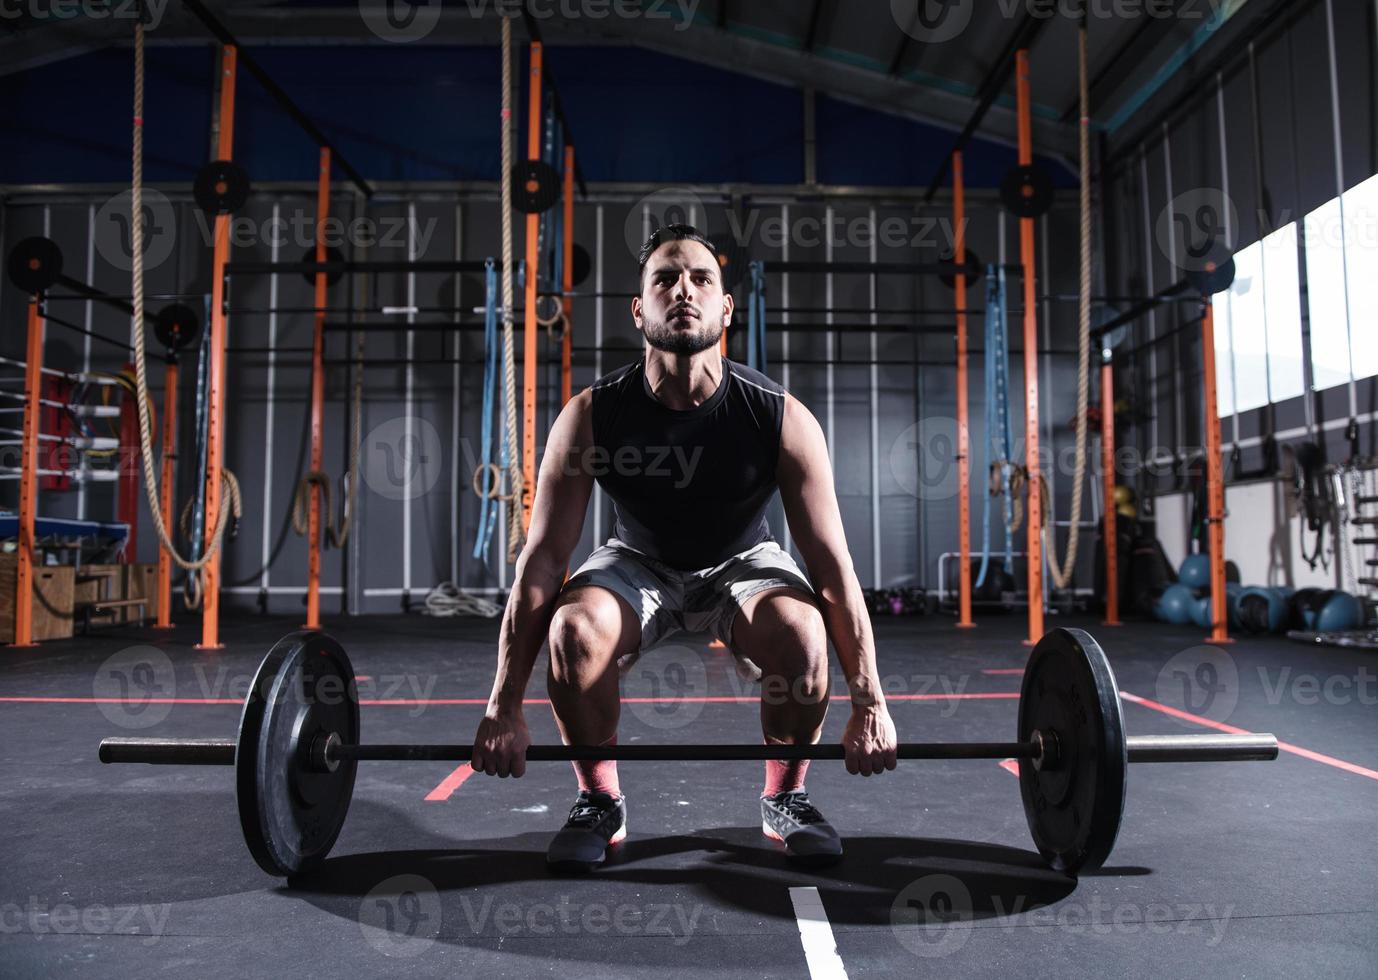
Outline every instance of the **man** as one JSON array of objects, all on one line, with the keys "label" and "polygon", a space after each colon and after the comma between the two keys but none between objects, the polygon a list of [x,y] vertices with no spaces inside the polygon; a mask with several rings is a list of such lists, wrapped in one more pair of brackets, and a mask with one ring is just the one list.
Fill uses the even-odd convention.
[{"label": "man", "polygon": [[[541,644],[549,640],[548,688],[558,726],[567,745],[615,745],[620,708],[619,668],[678,629],[709,631],[729,647],[749,672],[762,675],[761,727],[767,744],[811,744],[819,739],[828,701],[827,641],[831,639],[847,680],[853,708],[843,738],[848,772],[869,776],[895,767],[896,735],[880,687],[867,608],[847,550],[824,434],[808,409],[764,375],[719,356],[719,340],[734,311],[712,243],[687,225],[671,225],[655,233],[640,249],[641,286],[630,312],[645,341],[644,359],[602,378],[567,404],[548,435],[527,538],[501,628],[497,673],[487,709],[474,740],[472,767],[491,775],[522,776],[529,737],[521,702]],[[546,861],[556,871],[590,870],[626,832],[626,809],[614,762],[574,763],[580,791],[567,823],[550,844]],[[804,783],[807,761],[768,760],[760,804],[765,834],[782,842],[790,858],[819,865],[841,858],[841,840],[809,799]],[[563,578],[581,531],[595,476],[615,505],[615,534],[567,580]],[[764,512],[778,488],[808,578],[771,537]]]}]

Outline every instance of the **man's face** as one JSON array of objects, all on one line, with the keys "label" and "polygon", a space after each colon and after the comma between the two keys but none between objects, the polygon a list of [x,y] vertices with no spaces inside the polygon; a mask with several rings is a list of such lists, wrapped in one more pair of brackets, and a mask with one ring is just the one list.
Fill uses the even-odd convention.
[{"label": "man's face", "polygon": [[733,311],[733,298],[723,291],[721,272],[715,255],[699,241],[669,241],[653,253],[646,266],[640,296],[632,301],[632,313],[637,326],[652,348],[671,354],[693,355],[717,345]]}]

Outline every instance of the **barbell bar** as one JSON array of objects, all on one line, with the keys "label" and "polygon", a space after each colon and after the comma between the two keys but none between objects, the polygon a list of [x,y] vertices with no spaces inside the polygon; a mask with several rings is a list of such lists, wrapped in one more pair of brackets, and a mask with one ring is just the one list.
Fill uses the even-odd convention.
[{"label": "barbell bar", "polygon": [[[839,744],[781,745],[701,744],[588,746],[530,745],[525,754],[527,762],[594,761],[708,761],[845,760],[845,747]],[[1146,735],[1126,738],[1129,764],[1225,761],[1271,761],[1279,755],[1278,741],[1272,734]],[[100,742],[99,757],[101,762],[181,765],[234,766],[237,741],[224,739],[170,739],[111,737]],[[1038,740],[1023,742],[939,742],[898,744],[897,758],[914,760],[1041,759]],[[472,744],[384,744],[362,745],[335,743],[326,750],[325,761],[469,761],[472,757]]]},{"label": "barbell bar", "polygon": [[[469,761],[473,746],[460,744],[361,744],[354,670],[341,644],[322,632],[301,630],[278,641],[260,665],[245,700],[237,739],[107,738],[98,747],[101,762],[234,766],[240,825],[252,856],[267,873],[282,876],[300,875],[324,862],[344,823],[359,761]],[[1026,819],[1036,846],[1051,867],[1070,874],[1099,867],[1111,852],[1122,819],[1128,763],[1267,761],[1277,758],[1280,744],[1269,733],[1125,736],[1119,692],[1108,658],[1088,632],[1060,627],[1048,632],[1031,652],[1021,684],[1016,741],[903,743],[896,752],[901,759],[1016,759]],[[678,744],[601,746],[530,745],[527,761],[740,761],[778,759],[843,760],[846,748],[839,744],[789,745]]]}]

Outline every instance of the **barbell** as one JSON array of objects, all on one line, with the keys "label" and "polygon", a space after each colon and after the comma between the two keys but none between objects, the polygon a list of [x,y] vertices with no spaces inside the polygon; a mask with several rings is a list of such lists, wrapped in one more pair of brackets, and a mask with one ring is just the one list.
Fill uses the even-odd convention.
[{"label": "barbell", "polygon": [[[471,744],[361,744],[355,673],[341,644],[323,632],[299,630],[281,639],[263,660],[246,697],[237,740],[108,737],[99,744],[101,762],[234,766],[240,824],[251,855],[267,873],[278,876],[296,876],[323,863],[340,832],[352,794],[357,764],[362,761],[469,761]],[[1018,759],[1021,796],[1035,846],[1052,868],[1071,874],[1099,867],[1110,854],[1121,823],[1128,763],[1272,760],[1278,756],[1278,740],[1269,734],[1125,736],[1118,690],[1109,661],[1097,642],[1083,630],[1059,628],[1046,633],[1029,656],[1021,687],[1016,741],[901,743],[896,754],[903,759]],[[666,744],[601,746],[531,745],[526,752],[527,761],[707,761],[845,758],[843,745]]]}]

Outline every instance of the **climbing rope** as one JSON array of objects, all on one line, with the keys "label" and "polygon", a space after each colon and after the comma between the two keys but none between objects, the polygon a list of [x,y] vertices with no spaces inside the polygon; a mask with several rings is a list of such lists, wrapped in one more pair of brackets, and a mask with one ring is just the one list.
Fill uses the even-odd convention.
[{"label": "climbing rope", "polygon": [[[508,504],[508,562],[515,563],[522,546],[524,534],[520,502],[524,490],[517,431],[514,337],[514,258],[512,221],[513,199],[512,176],[513,156],[512,71],[513,65],[512,18],[503,17],[502,22],[502,90],[501,94],[502,146],[501,175],[503,358],[506,440],[511,450],[508,465],[509,490],[513,502]],[[534,268],[526,274],[536,275]]]},{"label": "climbing rope", "polygon": [[[135,21],[135,72],[134,83],[131,212],[135,217],[131,224],[133,319],[133,348],[139,419],[140,445],[146,495],[153,524],[162,547],[179,567],[189,572],[202,572],[219,552],[230,515],[237,521],[243,512],[238,481],[228,468],[222,468],[222,480],[226,498],[218,509],[216,522],[206,553],[196,560],[185,559],[177,550],[164,523],[153,461],[151,427],[145,353],[144,319],[145,309],[143,281],[143,222],[137,218],[142,215],[144,67],[144,32],[142,22]],[[195,591],[199,600],[200,582]]]},{"label": "climbing rope", "polygon": [[1055,557],[1056,546],[1055,535],[1049,538],[1050,571],[1055,587],[1066,590],[1071,584],[1077,555],[1087,461],[1087,435],[1089,427],[1086,417],[1089,393],[1090,358],[1091,212],[1089,128],[1089,93],[1087,63],[1087,29],[1084,15],[1079,33],[1078,54],[1080,122],[1079,131],[1080,179],[1080,267],[1079,292],[1079,349],[1076,441],[1073,487],[1067,553],[1060,567]]}]

